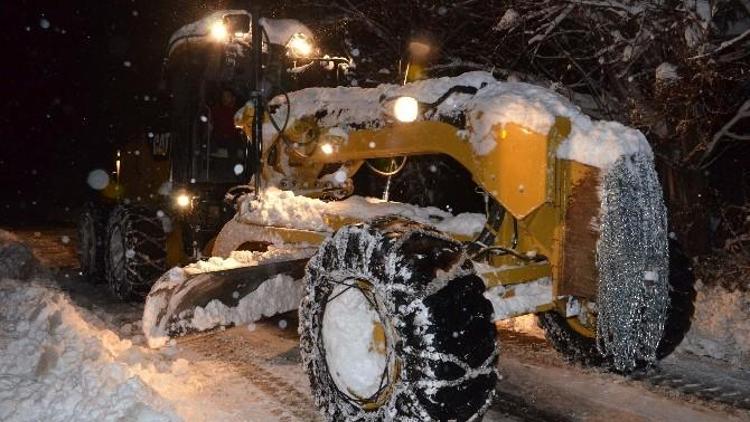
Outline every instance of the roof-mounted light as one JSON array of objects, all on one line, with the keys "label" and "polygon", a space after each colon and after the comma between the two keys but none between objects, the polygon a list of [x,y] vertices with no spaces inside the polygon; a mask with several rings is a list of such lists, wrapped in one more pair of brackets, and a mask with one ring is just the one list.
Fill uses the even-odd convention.
[{"label": "roof-mounted light", "polygon": [[211,25],[210,33],[212,38],[213,39],[218,42],[226,42],[229,37],[229,32],[223,21],[218,21]]},{"label": "roof-mounted light", "polygon": [[313,46],[312,42],[304,33],[298,32],[293,35],[287,43],[287,47],[289,55],[294,58],[306,58],[311,56],[313,52]]}]

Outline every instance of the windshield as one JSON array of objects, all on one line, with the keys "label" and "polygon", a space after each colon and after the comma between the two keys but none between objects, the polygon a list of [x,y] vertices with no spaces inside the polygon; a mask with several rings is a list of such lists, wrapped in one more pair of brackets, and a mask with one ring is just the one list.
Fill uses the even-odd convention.
[{"label": "windshield", "polygon": [[209,100],[208,104],[201,108],[196,124],[199,134],[193,147],[192,174],[196,182],[235,182],[239,183],[247,181],[247,174],[244,167],[245,163],[245,144],[244,135],[234,124],[234,114],[241,103],[232,89],[228,88],[220,88],[208,96]]}]

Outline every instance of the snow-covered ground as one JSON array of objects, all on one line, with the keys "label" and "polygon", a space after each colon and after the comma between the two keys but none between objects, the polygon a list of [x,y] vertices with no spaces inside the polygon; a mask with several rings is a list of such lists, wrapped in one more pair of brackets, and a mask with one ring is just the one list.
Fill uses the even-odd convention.
[{"label": "snow-covered ground", "polygon": [[[109,303],[91,292],[104,286],[92,286],[62,272],[47,271],[17,245],[8,248],[12,236],[0,231],[0,257],[27,256],[20,260],[4,260],[0,280],[0,420],[22,421],[51,420],[178,420],[195,421],[234,420],[266,421],[283,420],[315,420],[318,416],[301,366],[294,317],[286,315],[252,324],[185,337],[156,351],[148,348],[140,330],[140,306]],[[750,414],[744,411],[705,403],[680,394],[676,390],[645,386],[642,382],[565,365],[545,342],[522,333],[539,334],[532,318],[524,317],[502,322],[500,371],[503,377],[498,386],[502,393],[484,420],[489,421],[558,420],[702,420],[731,421],[750,420]],[[717,383],[733,377],[736,389],[750,386],[750,375],[726,364],[718,371],[710,358],[691,358],[684,352],[669,358],[668,367],[701,377],[699,381],[707,382],[704,375],[711,374]],[[727,302],[724,292],[705,292],[704,301],[716,295],[724,298],[705,310],[727,308],[723,314],[742,311],[742,297]],[[19,265],[37,269],[33,273],[8,278],[11,270]],[[738,313],[730,324],[745,326]],[[710,327],[710,335],[729,330]],[[68,246],[57,236],[59,246]]]},{"label": "snow-covered ground", "polygon": [[696,307],[691,329],[678,350],[684,351],[700,356],[706,356],[725,361],[744,368],[750,368],[750,294],[739,290],[730,291],[720,285],[714,286],[707,286],[699,281],[695,284],[697,290]]},{"label": "snow-covered ground", "polygon": [[[155,352],[146,346],[137,319],[118,326],[105,309],[95,307],[91,310],[78,305],[49,274],[39,276],[45,271],[24,245],[16,243],[13,235],[0,231],[0,257],[4,257],[0,284],[0,421],[61,421],[80,420],[103,421],[154,421],[279,420],[308,420],[293,417],[294,412],[277,405],[276,400],[227,366],[208,359],[196,358],[174,344]],[[306,380],[298,373],[294,383],[305,388]],[[23,275],[21,269],[35,268],[31,276]]]}]

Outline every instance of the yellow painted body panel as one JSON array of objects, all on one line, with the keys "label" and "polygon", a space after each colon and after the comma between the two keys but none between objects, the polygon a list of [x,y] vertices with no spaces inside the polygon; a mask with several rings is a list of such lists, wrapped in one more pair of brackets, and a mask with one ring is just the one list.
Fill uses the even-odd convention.
[{"label": "yellow painted body panel", "polygon": [[[460,131],[447,123],[431,121],[422,121],[408,124],[400,124],[378,130],[360,130],[352,132],[346,140],[322,135],[317,147],[309,157],[312,162],[333,163],[413,155],[444,154],[453,158],[469,171],[478,185],[494,197],[516,218],[522,219],[544,203],[548,195],[547,186],[552,175],[548,172],[550,157],[548,136],[534,132],[514,123],[506,124],[503,129],[496,128],[493,132],[497,146],[487,155],[476,155],[470,142],[460,136]],[[560,118],[555,125],[555,131],[568,135],[570,124],[567,119]],[[333,147],[332,154],[326,154],[320,147],[327,144]]]},{"label": "yellow painted body panel", "polygon": [[[364,160],[428,154],[444,154],[450,156],[470,172],[476,184],[497,200],[508,212],[496,236],[495,245],[508,247],[516,240],[515,250],[523,254],[547,258],[541,263],[520,259],[509,255],[490,257],[489,265],[498,269],[481,274],[488,286],[519,284],[550,276],[552,280],[552,297],[558,297],[563,272],[576,270],[563,267],[563,253],[565,241],[565,217],[573,188],[587,178],[596,177],[590,167],[574,162],[558,159],[555,154],[558,146],[571,130],[570,120],[559,116],[548,134],[537,133],[515,123],[493,128],[492,135],[497,145],[486,155],[476,154],[471,143],[462,136],[462,131],[449,124],[435,121],[420,121],[406,124],[398,123],[379,129],[363,129],[350,132],[346,138],[321,128],[312,127],[309,119],[299,121],[299,127],[291,126],[287,132],[294,145],[305,145],[300,151],[304,157],[290,150],[291,146],[277,139],[275,144],[290,156],[288,162],[301,161],[297,164],[316,169],[323,165],[336,163],[350,166],[356,170]],[[316,235],[321,240],[329,234],[269,227],[263,227],[267,233],[284,234],[284,240],[293,243],[310,243]],[[358,221],[350,217],[327,216],[327,222],[333,230]],[[296,185],[314,186],[314,180],[304,180],[312,177],[313,171],[297,171],[293,176],[298,178]],[[556,308],[560,304],[552,303],[538,308],[545,310]],[[250,133],[249,118],[242,127]],[[518,238],[514,240],[514,224],[517,224]]]}]

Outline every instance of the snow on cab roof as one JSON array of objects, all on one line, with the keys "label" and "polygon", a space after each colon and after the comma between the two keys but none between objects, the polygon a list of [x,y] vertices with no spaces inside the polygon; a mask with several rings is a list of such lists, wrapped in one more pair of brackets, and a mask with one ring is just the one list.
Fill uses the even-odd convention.
[{"label": "snow on cab roof", "polygon": [[[606,169],[622,156],[642,153],[652,157],[651,149],[642,132],[616,122],[606,121],[593,121],[565,98],[549,89],[527,83],[498,81],[489,72],[475,71],[456,76],[423,80],[403,85],[383,84],[373,88],[342,87],[334,88],[309,88],[289,93],[291,108],[289,125],[302,118],[316,116],[319,126],[326,128],[339,128],[346,132],[362,128],[379,128],[385,126],[391,114],[391,102],[401,96],[411,96],[423,104],[432,105],[422,118],[427,120],[450,119],[464,115],[467,126],[461,132],[470,143],[476,155],[490,154],[497,144],[491,132],[494,126],[513,122],[535,132],[546,134],[554,124],[556,116],[570,118],[572,126],[571,132],[557,150],[558,157]],[[274,115],[275,121],[284,121],[287,110],[284,97],[276,97],[269,105],[277,105]],[[456,88],[476,88],[474,95]],[[275,136],[273,129],[269,128],[267,135]],[[453,89],[453,94],[445,96]]]},{"label": "snow on cab roof", "polygon": [[[195,22],[185,25],[174,33],[169,40],[168,54],[171,55],[174,50],[180,45],[186,42],[200,42],[205,41],[209,38],[212,26],[217,22],[222,22],[225,16],[230,15],[245,15],[250,16],[250,13],[244,10],[219,10]],[[305,25],[294,19],[276,19],[260,18],[260,24],[265,30],[271,43],[284,46],[295,33],[302,33],[309,38],[314,38],[312,31]]]}]

